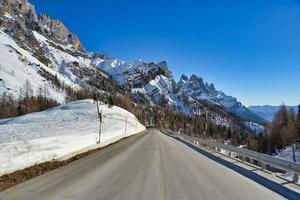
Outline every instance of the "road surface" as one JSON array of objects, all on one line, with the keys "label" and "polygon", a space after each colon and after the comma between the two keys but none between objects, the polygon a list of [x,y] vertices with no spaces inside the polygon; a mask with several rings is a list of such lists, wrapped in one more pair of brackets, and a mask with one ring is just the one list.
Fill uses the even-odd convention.
[{"label": "road surface", "polygon": [[202,199],[204,200],[215,199],[229,200],[240,199],[246,200],[251,199],[270,199],[274,200],[283,198],[276,193],[233,171],[203,156],[182,143],[161,133],[155,129],[151,129],[142,134],[137,135],[108,147],[96,153],[57,169],[5,191],[0,194],[0,199],[7,200],[102,200],[135,200],[139,199],[144,200],[197,200]]}]

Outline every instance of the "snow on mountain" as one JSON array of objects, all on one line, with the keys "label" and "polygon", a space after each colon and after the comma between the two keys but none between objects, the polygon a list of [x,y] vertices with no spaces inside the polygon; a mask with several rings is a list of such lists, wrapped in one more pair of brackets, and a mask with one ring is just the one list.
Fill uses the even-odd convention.
[{"label": "snow on mountain", "polygon": [[61,21],[52,19],[47,15],[47,14],[43,13],[38,16],[38,18],[39,24],[41,28],[42,33],[50,37],[55,41],[59,41],[63,42],[63,44],[67,46],[69,45],[74,48],[83,51],[85,51],[81,43],[76,35],[69,31]]},{"label": "snow on mountain", "polygon": [[[26,0],[2,0],[0,3],[1,8],[0,15],[4,12],[11,16],[11,20],[12,19],[18,22],[17,26],[21,26],[25,25],[29,28],[33,30],[37,30],[46,35],[52,40],[63,44],[67,47],[69,45],[76,49],[81,51],[85,51],[81,43],[76,35],[68,30],[67,28],[61,21],[52,19],[47,15],[43,13],[38,16],[36,13],[34,5],[33,5]],[[21,32],[24,30],[16,30]]]},{"label": "snow on mountain", "polygon": [[[274,106],[266,105],[264,106],[249,106],[248,109],[252,112],[261,117],[269,121],[270,122],[272,121],[274,116],[278,111],[280,108],[280,106]],[[296,114],[298,111],[298,107],[296,106],[287,106],[287,109],[293,109]]]},{"label": "snow on mountain", "polygon": [[103,61],[99,63],[98,67],[103,70],[110,74],[113,79],[121,86],[125,89],[131,90],[133,94],[140,93],[147,96],[152,100],[158,102],[163,94],[170,100],[170,104],[174,103],[172,99],[169,94],[172,89],[173,80],[171,72],[168,69],[165,61],[157,64],[152,63],[148,63],[142,60],[139,60],[131,62],[127,62],[117,59],[108,59]]},{"label": "snow on mountain", "polygon": [[[141,103],[158,104],[164,107],[171,108],[189,115],[194,115],[205,116],[209,111],[209,119],[217,124],[227,126],[233,125],[234,118],[228,111],[237,113],[241,116],[247,116],[247,121],[252,121],[255,117],[240,103],[235,98],[228,96],[214,88],[213,84],[209,85],[197,80],[200,78],[193,76],[190,80],[186,78],[177,84],[173,79],[172,72],[168,69],[167,62],[163,61],[159,63],[148,62],[141,60],[129,62],[111,58],[106,53],[94,53],[86,51],[75,34],[71,32],[58,20],[54,20],[45,14],[37,16],[34,7],[26,0],[3,0],[0,9],[0,49],[3,60],[0,66],[0,94],[6,93],[11,94],[17,98],[18,97],[26,82],[30,82],[33,88],[33,93],[37,94],[42,91],[47,91],[48,95],[59,102],[63,103],[65,99],[65,92],[60,88],[55,85],[55,79],[59,80],[63,85],[74,89],[85,88],[103,90],[108,94],[112,93],[119,90],[114,81],[124,90],[128,92],[136,102]],[[217,106],[208,105],[207,102],[202,102],[203,98],[217,105]],[[187,88],[191,82],[193,90]],[[225,106],[226,112],[222,106]],[[195,91],[198,87],[199,91]]]},{"label": "snow on mountain", "polygon": [[[107,74],[95,67],[95,60],[102,58],[100,54],[95,54],[89,53],[83,50],[79,41],[67,40],[63,37],[67,34],[75,36],[70,32],[61,24],[64,33],[55,32],[52,30],[53,34],[45,33],[41,28],[40,22],[35,13],[34,6],[29,3],[25,0],[4,0],[0,9],[0,50],[1,54],[0,73],[0,94],[11,94],[17,99],[22,92],[26,83],[29,82],[34,95],[38,94],[42,92],[61,103],[65,101],[66,94],[52,82],[58,79],[64,86],[68,86],[74,89],[78,89],[84,86],[90,88],[96,87],[111,92],[113,89],[113,82]],[[53,27],[52,22],[48,22],[49,29],[59,29]]]},{"label": "snow on mountain", "polygon": [[178,84],[183,91],[187,94],[195,98],[200,99],[207,100],[217,105],[224,106],[227,111],[231,112],[244,119],[256,122],[264,122],[264,120],[250,111],[240,102],[235,98],[231,96],[229,96],[222,92],[223,91],[216,90],[214,84],[209,84],[202,79],[202,78],[197,76],[193,74],[189,79],[186,75],[182,75],[178,83]]},{"label": "snow on mountain", "polygon": [[[99,128],[99,122],[96,105],[92,100],[83,100],[70,103],[41,112],[33,113],[15,118],[0,120],[0,176],[4,174],[28,167],[35,164],[60,158],[86,148],[97,144]],[[107,144],[121,138],[129,136],[145,130],[145,128],[137,119],[133,114],[123,109],[116,106],[109,108],[105,105],[101,104],[100,109],[103,113],[103,120],[101,140],[101,144]],[[127,121],[126,134],[125,131],[126,117]]]},{"label": "snow on mountain", "polygon": [[20,89],[24,87],[26,80],[30,82],[34,93],[36,94],[42,90],[46,89],[49,93],[49,97],[50,96],[54,98],[60,102],[64,101],[65,95],[61,92],[55,89],[47,82],[45,78],[41,76],[38,72],[42,69],[50,73],[58,76],[67,83],[69,81],[50,68],[47,67],[37,59],[33,57],[31,53],[19,47],[12,38],[0,30],[0,61],[1,59],[0,68],[0,94],[8,93],[12,94],[17,97],[20,93]]},{"label": "snow on mountain", "polygon": [[108,59],[103,59],[98,65],[99,68],[105,71],[122,87],[130,92],[130,93],[137,102],[148,102],[151,104],[158,104],[165,107],[169,107],[189,115],[204,115],[208,111],[210,112],[209,119],[218,125],[229,126],[233,123],[226,113],[220,109],[219,110],[222,115],[212,110],[196,99],[185,94],[174,80],[171,72],[168,68],[166,60],[156,64],[152,62],[148,63],[142,60],[127,62],[117,59]]},{"label": "snow on mountain", "polygon": [[121,85],[127,88],[139,87],[143,86],[150,80],[157,75],[163,75],[169,78],[173,76],[168,69],[165,61],[157,64],[152,63],[148,63],[142,60],[138,60],[130,62],[126,62],[118,59],[107,59],[99,62],[98,67],[103,70],[109,73],[112,77],[115,80]]}]

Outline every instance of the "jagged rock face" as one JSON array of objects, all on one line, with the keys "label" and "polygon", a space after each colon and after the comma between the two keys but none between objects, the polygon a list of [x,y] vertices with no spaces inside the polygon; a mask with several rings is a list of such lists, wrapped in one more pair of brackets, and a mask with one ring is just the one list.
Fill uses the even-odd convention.
[{"label": "jagged rock face", "polygon": [[48,16],[44,14],[37,16],[35,11],[35,7],[26,0],[1,0],[1,11],[2,13],[6,12],[12,15],[16,20],[7,26],[8,30],[13,25],[15,30],[19,25],[19,28],[27,29],[36,30],[43,33],[43,34],[56,42],[60,43],[64,45],[70,45],[74,48],[81,51],[85,52],[85,50],[77,36],[70,32],[64,25],[61,21],[52,19]]},{"label": "jagged rock face", "polygon": [[179,83],[182,82],[183,83],[187,81],[188,81],[188,77],[186,75],[182,74],[180,79]]},{"label": "jagged rock face", "polygon": [[189,95],[197,99],[210,101],[212,103],[225,107],[225,109],[247,120],[260,121],[264,121],[264,120],[254,114],[250,111],[241,103],[235,98],[227,95],[221,91],[216,90],[214,84],[212,84],[204,83],[203,79],[193,74],[190,78],[189,80],[187,76],[183,75],[182,75],[180,80],[178,84],[183,91],[184,92]]},{"label": "jagged rock face", "polygon": [[215,97],[219,95],[218,94],[219,92],[222,97],[223,95],[223,93],[215,90],[214,85],[212,84],[204,83],[203,79],[193,74],[190,78],[189,80],[188,77],[184,75],[182,75],[180,81],[178,82],[179,86],[183,89],[184,92],[194,97],[196,97],[199,99],[204,99],[209,100],[214,102],[212,103],[217,103],[218,105],[218,101],[215,100]]},{"label": "jagged rock face", "polygon": [[[159,64],[145,62],[141,60],[128,63],[117,59],[107,59],[109,60],[104,60],[98,64],[98,67],[104,70],[121,86],[129,90],[134,99],[138,102],[149,102],[158,104],[164,107],[171,107],[180,112],[190,115],[203,115],[208,109],[199,101],[183,93],[178,85],[174,80],[171,73],[168,68],[166,60],[158,63]],[[211,111],[209,119],[220,125],[229,126],[232,121],[213,111]],[[222,107],[218,110],[224,115],[225,112]]]},{"label": "jagged rock face", "polygon": [[[211,101],[211,102],[219,105],[223,105],[225,107],[229,107],[234,106],[237,102],[237,101],[234,97],[228,96],[222,92],[216,90],[213,84],[204,83],[203,79],[193,74],[190,78],[190,79],[184,75],[182,75],[180,80],[178,83],[184,92],[190,95],[199,99],[203,99]],[[226,103],[222,101],[226,99]]]},{"label": "jagged rock face", "polygon": [[166,61],[163,61],[157,64],[152,62],[148,63],[144,61],[140,60],[129,62],[125,62],[121,60],[115,59],[106,59],[105,55],[99,63],[98,67],[103,70],[110,74],[115,81],[116,81],[122,86],[129,89],[135,88],[139,88],[143,87],[151,81],[155,79],[155,77],[160,75],[164,76],[168,78],[172,78],[172,73],[168,69]]},{"label": "jagged rock face", "polygon": [[37,21],[37,16],[35,11],[35,7],[26,0],[1,0],[4,1],[0,4],[2,4],[2,9],[7,12],[13,15],[19,15],[20,13],[24,15],[25,19],[28,23],[29,22],[33,23]]},{"label": "jagged rock face", "polygon": [[108,60],[109,59],[109,55],[106,53],[92,53],[91,56],[92,59],[97,59]]},{"label": "jagged rock face", "polygon": [[61,21],[51,19],[48,15],[44,14],[42,14],[38,16],[38,20],[41,28],[41,31],[46,35],[47,35],[56,41],[61,42],[66,45],[70,44],[76,49],[84,51],[84,49],[82,45],[77,36],[70,32]]}]

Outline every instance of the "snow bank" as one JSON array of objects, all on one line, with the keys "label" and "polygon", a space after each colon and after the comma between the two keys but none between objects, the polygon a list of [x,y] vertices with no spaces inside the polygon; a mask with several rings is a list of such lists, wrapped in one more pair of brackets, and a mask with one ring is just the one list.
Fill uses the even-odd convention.
[{"label": "snow bank", "polygon": [[[96,106],[92,100],[83,100],[70,103],[41,112],[34,113],[10,119],[0,120],[0,175],[8,173],[31,166],[36,164],[55,159],[67,158],[69,154],[73,155],[81,151],[99,147],[97,144],[99,128],[99,123]],[[105,105],[101,104],[99,106],[103,113],[103,120],[101,140],[100,146],[104,146],[117,140],[137,133],[145,130],[144,126],[140,124],[134,115],[123,109],[116,106],[109,108]],[[127,122],[126,132],[125,134],[126,118]]]}]

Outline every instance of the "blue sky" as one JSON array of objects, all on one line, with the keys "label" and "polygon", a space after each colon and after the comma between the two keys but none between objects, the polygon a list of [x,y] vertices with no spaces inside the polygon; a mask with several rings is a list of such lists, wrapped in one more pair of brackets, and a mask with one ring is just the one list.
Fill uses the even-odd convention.
[{"label": "blue sky", "polygon": [[29,0],[35,5],[38,12],[45,12],[52,17],[60,19],[72,31],[77,34],[86,48],[91,51],[106,52],[115,58],[119,58],[127,61],[139,59],[156,62],[166,60],[177,81],[182,73],[189,75],[194,74],[199,75],[209,82],[213,82],[217,88],[228,94],[236,97],[246,105],[263,105],[267,104],[278,105],[284,102],[289,105],[300,104],[300,2],[296,0],[253,0],[249,1],[233,0],[202,0],[194,1],[186,0],[182,1],[144,0],[127,1],[123,0],[90,0],[80,1],[58,0]]}]

